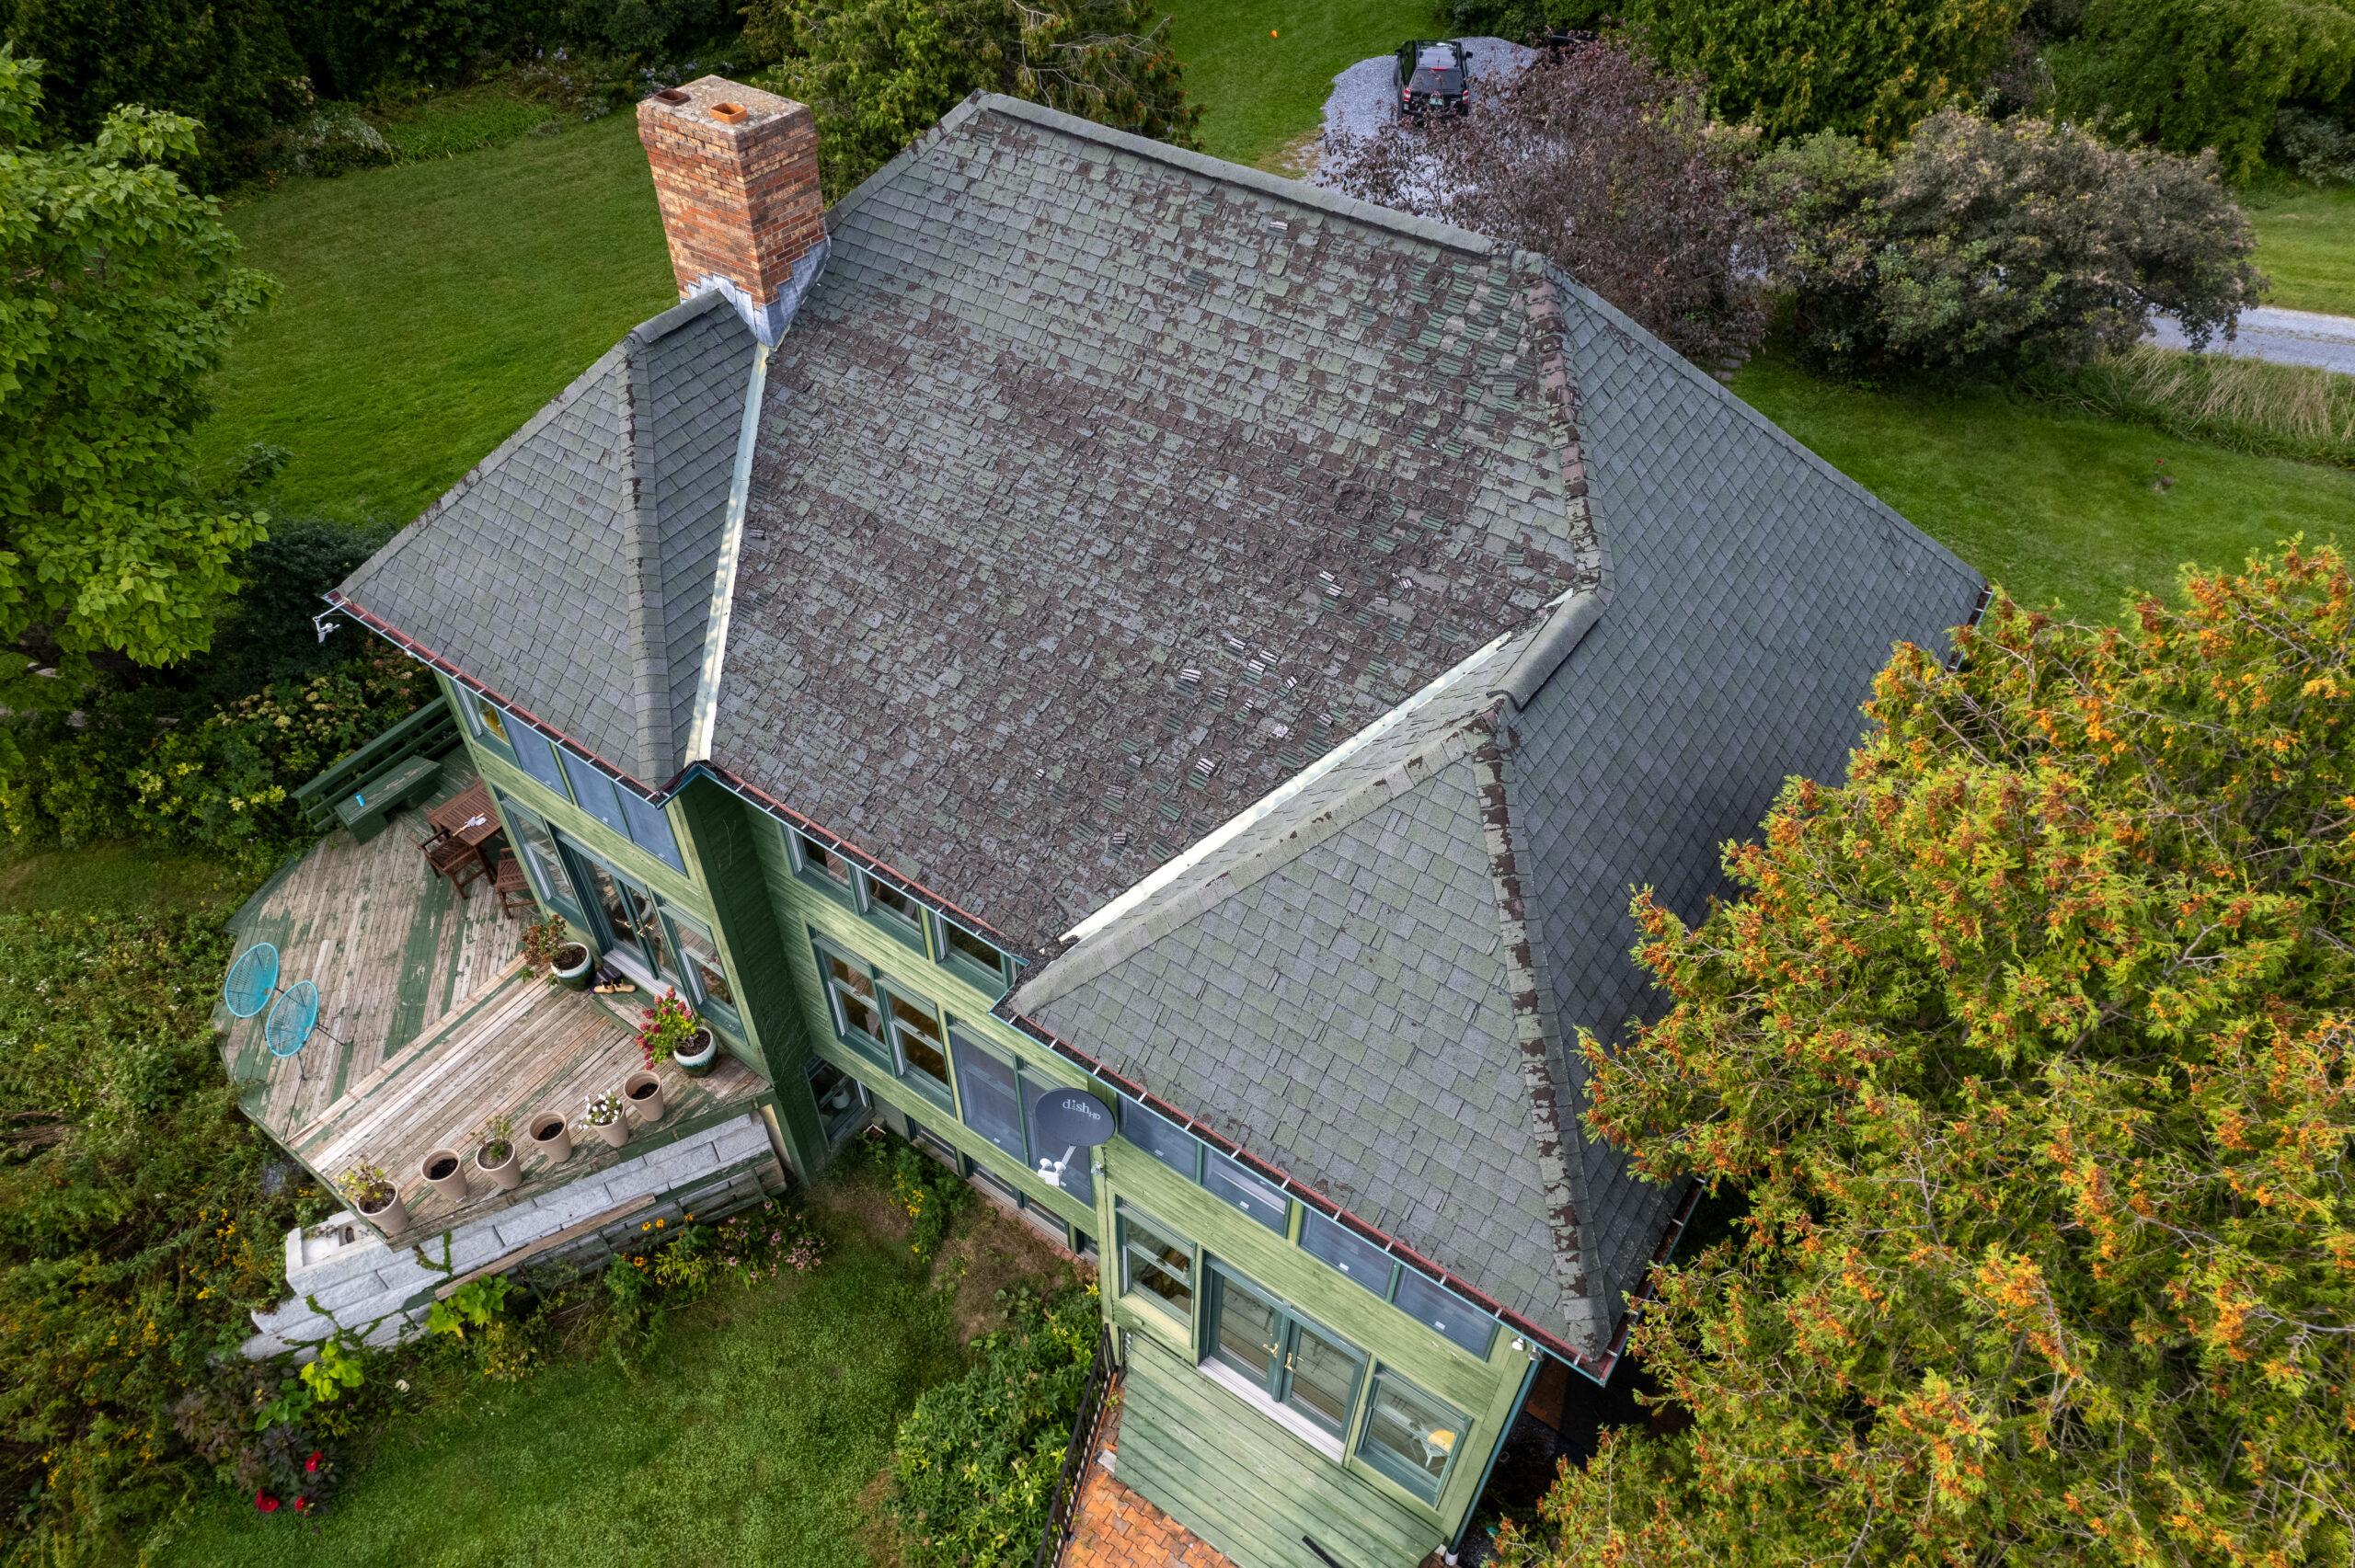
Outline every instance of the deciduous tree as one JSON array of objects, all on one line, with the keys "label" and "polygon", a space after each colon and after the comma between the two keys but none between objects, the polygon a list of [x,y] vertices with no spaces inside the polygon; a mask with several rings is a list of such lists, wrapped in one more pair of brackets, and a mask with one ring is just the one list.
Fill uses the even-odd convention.
[{"label": "deciduous tree", "polygon": [[1950,671],[1935,652],[1903,646],[1879,678],[1844,784],[1793,783],[1753,842],[1726,854],[1740,895],[1693,927],[1640,896],[1641,955],[1673,1006],[1614,1054],[1587,1039],[1593,1131],[1626,1147],[1647,1176],[1731,1185],[1751,1200],[1732,1240],[1668,1270],[1634,1340],[1649,1370],[1694,1423],[1673,1438],[1624,1437],[1556,1487],[1544,1533],[1508,1532],[1507,1563],[2262,1564],[2345,1561],[2355,1541],[2355,585],[2338,552],[2291,547],[2236,574],[2188,573],[2182,603],[2142,602],[2125,629],[2062,623],[1999,599]]}]

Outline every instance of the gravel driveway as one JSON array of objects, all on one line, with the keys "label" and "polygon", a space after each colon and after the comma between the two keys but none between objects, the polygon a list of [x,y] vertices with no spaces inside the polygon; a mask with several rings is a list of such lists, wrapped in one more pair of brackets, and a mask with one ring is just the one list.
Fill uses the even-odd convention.
[{"label": "gravel driveway", "polygon": [[[1394,54],[1386,53],[1353,64],[1334,76],[1334,87],[1323,109],[1324,134],[1328,140],[1338,132],[1360,137],[1372,136],[1395,118]],[[1534,50],[1495,37],[1470,37],[1458,40],[1468,51],[1471,79],[1476,87],[1498,87],[1516,78],[1537,55]]]}]

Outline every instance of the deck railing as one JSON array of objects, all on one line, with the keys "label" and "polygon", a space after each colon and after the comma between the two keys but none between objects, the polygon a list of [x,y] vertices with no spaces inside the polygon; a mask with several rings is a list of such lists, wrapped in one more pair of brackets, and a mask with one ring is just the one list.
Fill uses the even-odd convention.
[{"label": "deck railing", "polygon": [[1056,1563],[1075,1526],[1078,1497],[1085,1483],[1116,1371],[1110,1329],[1101,1328],[1089,1376],[1074,1421],[1067,1454],[1052,1493],[1047,1526],[1034,1560],[1034,1568],[1050,1568]]}]

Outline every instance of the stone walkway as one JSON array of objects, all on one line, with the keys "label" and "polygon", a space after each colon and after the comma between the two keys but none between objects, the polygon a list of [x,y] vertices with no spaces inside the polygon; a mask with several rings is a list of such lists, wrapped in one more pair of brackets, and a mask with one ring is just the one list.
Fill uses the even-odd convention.
[{"label": "stone walkway", "polygon": [[1096,1458],[1090,1465],[1078,1499],[1074,1536],[1061,1558],[1062,1568],[1235,1568],[1232,1562],[1114,1476],[1118,1427],[1121,1413],[1118,1406],[1106,1415]]}]

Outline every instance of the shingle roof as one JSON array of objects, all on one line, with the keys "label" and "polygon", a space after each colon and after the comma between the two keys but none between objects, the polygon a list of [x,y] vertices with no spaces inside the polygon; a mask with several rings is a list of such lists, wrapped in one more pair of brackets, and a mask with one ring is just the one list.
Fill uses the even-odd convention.
[{"label": "shingle roof", "polygon": [[707,294],[637,327],[342,585],[342,595],[648,784],[659,787],[679,770],[709,607],[712,563],[724,518],[754,338],[720,296]]},{"label": "shingle roof", "polygon": [[971,910],[1031,953],[1335,743],[1593,571],[1590,537],[1565,485],[1526,304],[1535,266],[1495,253],[1486,241],[1001,98],[981,98],[833,212],[831,262],[773,357],[713,750],[715,761]]}]

